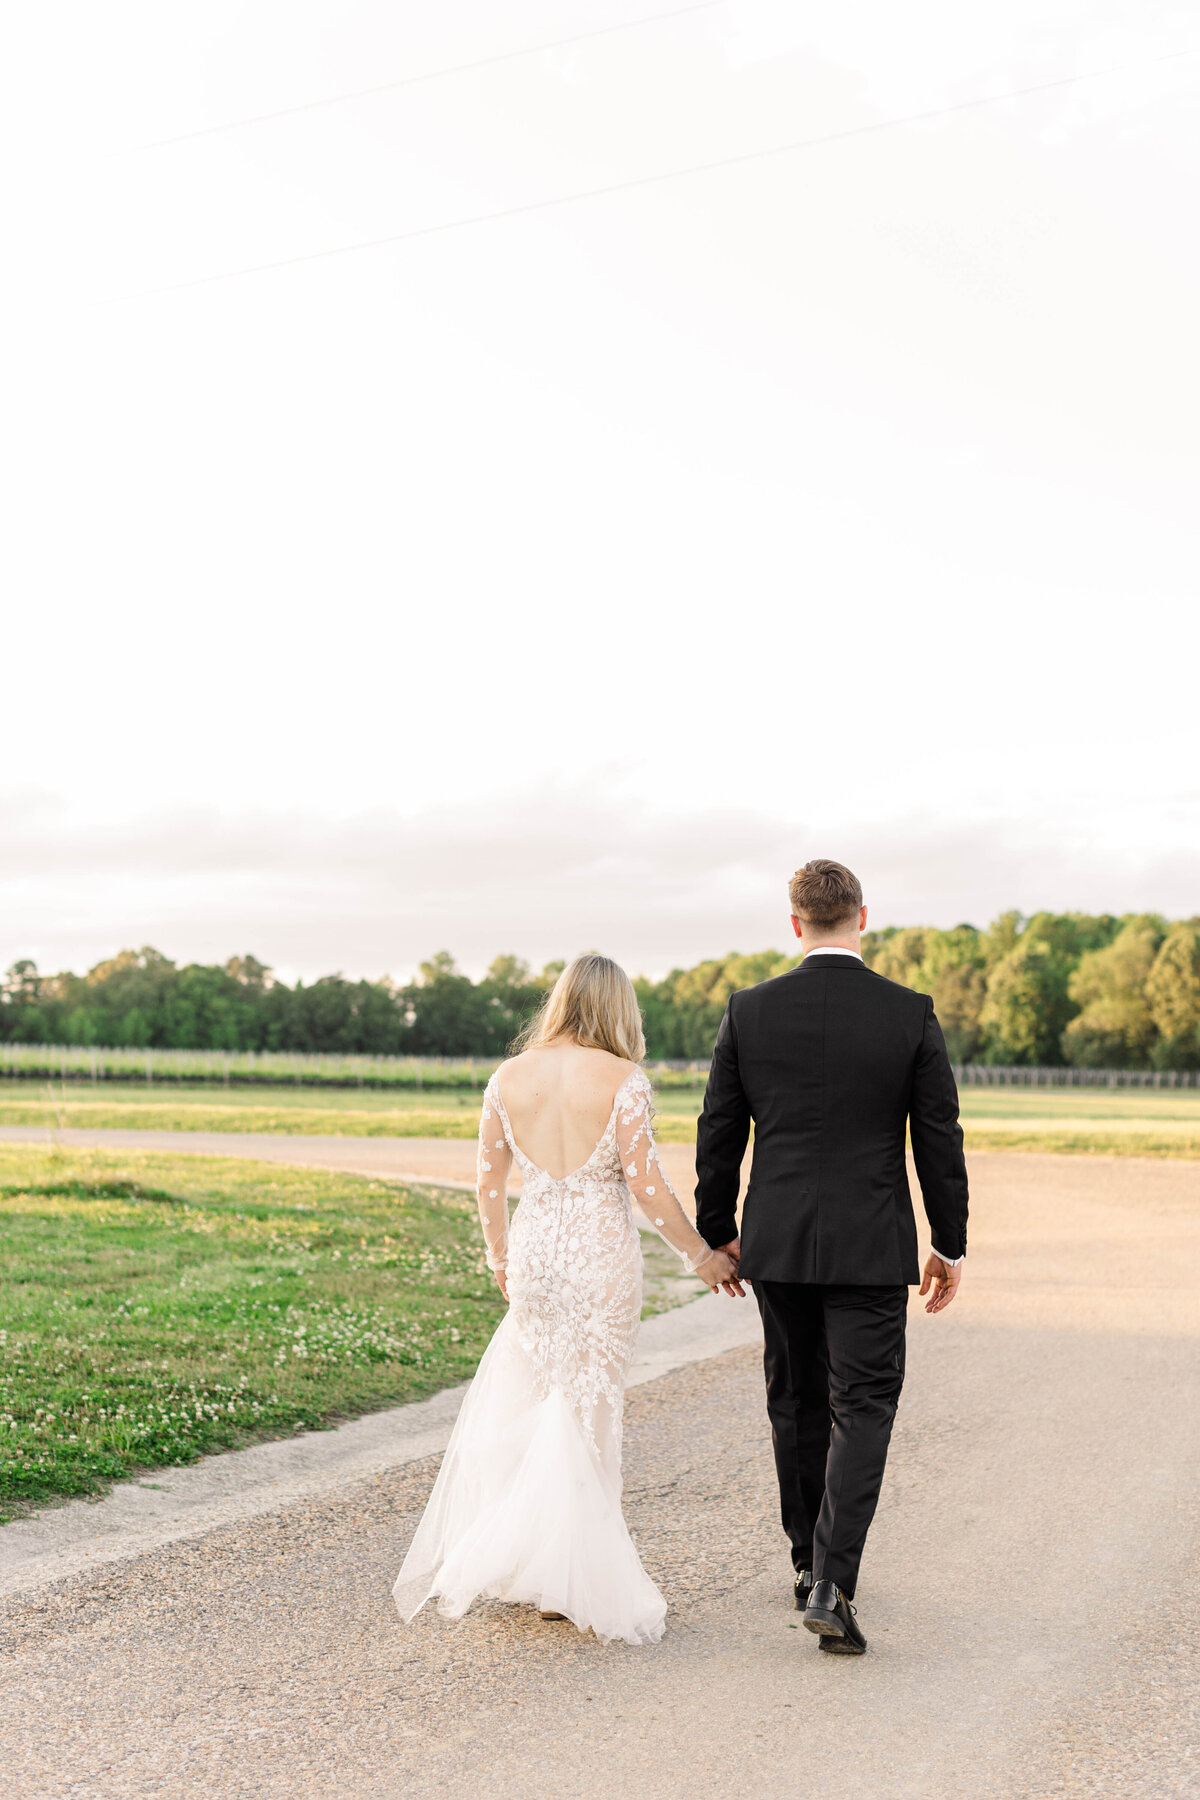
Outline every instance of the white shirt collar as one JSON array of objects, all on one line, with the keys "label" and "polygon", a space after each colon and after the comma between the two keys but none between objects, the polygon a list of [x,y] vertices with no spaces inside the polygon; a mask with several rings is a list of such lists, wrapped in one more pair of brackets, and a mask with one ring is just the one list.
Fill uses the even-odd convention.
[{"label": "white shirt collar", "polygon": [[816,946],[806,952],[804,956],[805,961],[814,956],[823,955],[841,955],[852,956],[861,962],[864,960],[860,952],[840,946],[829,945],[827,946]]}]

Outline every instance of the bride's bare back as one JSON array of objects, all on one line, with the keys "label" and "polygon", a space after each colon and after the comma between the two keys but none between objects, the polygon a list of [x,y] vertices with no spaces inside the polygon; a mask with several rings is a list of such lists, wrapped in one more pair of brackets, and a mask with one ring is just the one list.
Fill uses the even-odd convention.
[{"label": "bride's bare back", "polygon": [[504,1063],[498,1083],[515,1140],[528,1160],[559,1181],[587,1162],[609,1124],[617,1091],[637,1065],[608,1052],[563,1040],[533,1047]]}]

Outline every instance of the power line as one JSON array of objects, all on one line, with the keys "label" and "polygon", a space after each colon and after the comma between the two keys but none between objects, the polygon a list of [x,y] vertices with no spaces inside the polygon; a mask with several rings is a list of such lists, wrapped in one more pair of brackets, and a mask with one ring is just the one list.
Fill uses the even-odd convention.
[{"label": "power line", "polygon": [[1200,45],[1129,64],[1059,78],[1018,89],[828,133],[643,176],[639,176],[575,192],[293,256],[198,277],[142,292],[141,297],[150,297],[382,247],[572,204],[581,201],[635,190],[696,174],[712,172],[873,134],[900,126],[921,123],[1014,98],[1024,97],[1196,54]]},{"label": "power line", "polygon": [[265,113],[196,129],[132,147],[136,151],[151,150],[293,116],[322,108],[373,96],[462,73],[471,72],[580,43],[697,13],[724,4],[726,0],[695,0],[690,4],[641,18],[604,26],[534,46],[500,53],[465,63],[448,66],[373,86],[321,98]]}]

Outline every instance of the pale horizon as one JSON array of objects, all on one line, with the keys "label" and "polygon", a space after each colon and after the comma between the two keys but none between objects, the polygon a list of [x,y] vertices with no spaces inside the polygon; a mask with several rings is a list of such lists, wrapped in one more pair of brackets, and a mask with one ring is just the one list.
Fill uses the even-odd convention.
[{"label": "pale horizon", "polygon": [[599,0],[410,8],[214,4],[199,16],[119,3],[24,16],[3,126],[21,179],[2,304],[17,360],[9,400],[5,773],[0,778],[0,959],[76,968],[148,942],[182,963],[250,951],[290,974],[404,975],[441,947],[473,973],[507,950],[540,962],[599,944],[637,973],[787,942],[786,879],[809,855],[834,855],[857,869],[876,925],[986,923],[1003,909],[1200,912],[1200,791],[1195,699],[1200,558],[1195,522],[1200,247],[1190,225],[1200,153],[1200,45],[1192,12],[1169,4],[866,5],[849,12],[748,0],[679,11]]},{"label": "pale horizon", "polygon": [[[134,822],[123,831],[58,831],[53,856],[41,855],[34,831],[20,845],[27,911],[41,916],[42,937],[9,941],[3,966],[29,955],[44,973],[84,969],[120,950],[151,945],[175,961],[222,962],[231,955],[253,953],[290,981],[338,971],[352,977],[409,979],[420,962],[444,948],[475,978],[498,954],[517,953],[536,968],[557,957],[601,947],[634,973],[654,977],[731,951],[791,950],[787,880],[800,861],[829,853],[849,862],[863,882],[871,927],[987,925],[1002,911],[1160,912],[1175,918],[1197,912],[1194,862],[1186,852],[1116,858],[1091,846],[1082,832],[1073,845],[988,826],[944,832],[930,820],[825,834],[734,811],[681,820],[600,804],[586,797],[543,793],[512,830],[511,814],[490,839],[479,809],[411,821],[376,816],[334,824],[309,818],[227,820],[215,814]],[[56,895],[72,893],[75,882],[88,883],[92,914],[86,932],[54,909]],[[480,866],[489,869],[482,905],[475,902]]]}]

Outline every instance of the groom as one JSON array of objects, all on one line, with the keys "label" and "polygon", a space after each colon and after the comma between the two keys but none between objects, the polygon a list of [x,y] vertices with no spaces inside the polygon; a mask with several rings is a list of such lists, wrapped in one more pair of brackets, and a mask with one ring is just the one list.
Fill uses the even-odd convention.
[{"label": "groom", "polygon": [[[873,973],[863,962],[860,937],[868,919],[859,882],[843,864],[821,859],[807,863],[790,882],[792,923],[805,955],[798,969],[732,995],[717,1038],[697,1140],[697,1228],[709,1244],[724,1246],[754,1288],[764,1325],[766,1385],[784,1527],[792,1545],[796,1605],[823,1650],[860,1655],[868,1647],[851,1605],[865,1540],[876,1507],[903,1377],[908,1284],[920,1283],[929,1313],[942,1310],[957,1292],[966,1245],[968,1195],[955,1081],[931,999]],[[934,1245],[921,1277],[905,1160],[906,1123]],[[752,1121],[756,1140],[740,1240],[736,1225],[740,1168]]]}]

